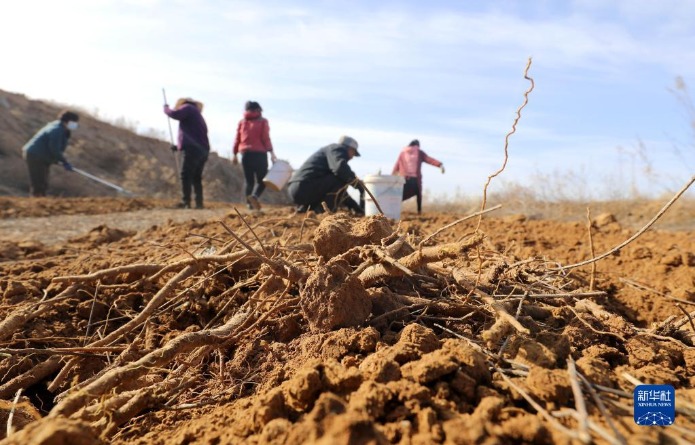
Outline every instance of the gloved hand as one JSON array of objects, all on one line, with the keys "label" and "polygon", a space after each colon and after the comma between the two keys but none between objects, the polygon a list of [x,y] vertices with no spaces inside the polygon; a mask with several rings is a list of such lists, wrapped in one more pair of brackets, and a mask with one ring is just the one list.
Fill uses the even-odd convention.
[{"label": "gloved hand", "polygon": [[441,165],[440,168],[442,174],[446,173],[445,172],[445,168],[444,165]]},{"label": "gloved hand", "polygon": [[176,152],[178,151],[178,147],[175,145],[171,145],[170,147],[171,151],[175,153]]},{"label": "gloved hand", "polygon": [[170,108],[168,104],[164,104],[164,107],[163,108],[165,113],[171,110],[170,109]]},{"label": "gloved hand", "polygon": [[64,161],[62,165],[66,171],[73,171],[73,167],[72,166],[69,162],[65,161]]},{"label": "gloved hand", "polygon": [[239,163],[237,154],[234,154],[232,159],[232,163],[233,165],[237,165]]}]

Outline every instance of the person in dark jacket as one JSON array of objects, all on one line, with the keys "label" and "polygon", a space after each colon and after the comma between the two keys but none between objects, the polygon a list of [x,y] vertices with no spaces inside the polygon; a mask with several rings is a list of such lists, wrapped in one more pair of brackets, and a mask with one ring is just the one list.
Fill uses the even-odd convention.
[{"label": "person in dark jacket", "polygon": [[238,155],[240,151],[242,158],[242,163],[245,179],[245,195],[249,209],[260,210],[261,206],[259,199],[265,188],[263,180],[268,171],[268,163],[267,154],[270,153],[273,164],[276,160],[269,134],[269,121],[262,116],[262,108],[258,102],[248,101],[245,105],[245,112],[242,120],[238,123],[236,137],[233,148],[233,164],[238,164]]},{"label": "person in dark jacket", "polygon": [[183,153],[183,161],[180,173],[182,192],[182,199],[177,208],[191,208],[191,187],[195,193],[195,206],[198,210],[203,208],[203,196],[202,175],[205,164],[208,158],[210,147],[208,137],[208,131],[206,123],[202,115],[203,104],[190,98],[180,98],[172,110],[167,103],[164,107],[164,113],[173,119],[179,120],[178,140],[177,145],[172,147],[173,151],[179,151]]},{"label": "person in dark jacket", "polygon": [[337,144],[331,144],[320,149],[310,156],[298,170],[294,172],[288,183],[288,192],[292,200],[297,206],[297,212],[304,212],[311,210],[319,214],[324,211],[322,203],[326,204],[331,211],[336,211],[339,206],[343,205],[359,214],[364,214],[363,208],[349,196],[346,190],[348,185],[353,185],[363,195],[364,191],[360,184],[356,182],[356,176],[347,163],[355,156],[360,156],[357,141],[349,136],[342,136]]},{"label": "person in dark jacket", "polygon": [[30,194],[34,197],[46,196],[48,186],[49,170],[52,164],[60,163],[67,171],[73,171],[72,165],[66,160],[64,154],[72,131],[78,128],[79,117],[75,112],[66,110],[60,113],[57,120],[49,123],[36,133],[22,148],[23,158],[27,165],[30,181]]}]

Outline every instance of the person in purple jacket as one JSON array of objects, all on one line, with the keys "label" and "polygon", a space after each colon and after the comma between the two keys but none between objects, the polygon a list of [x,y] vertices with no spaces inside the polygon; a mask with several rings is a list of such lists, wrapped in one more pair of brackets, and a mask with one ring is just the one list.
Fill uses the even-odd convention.
[{"label": "person in purple jacket", "polygon": [[207,126],[202,114],[203,104],[190,98],[180,98],[172,110],[168,104],[164,104],[164,113],[173,119],[179,120],[178,141],[177,146],[172,146],[173,151],[181,151],[184,155],[180,173],[182,190],[182,199],[177,208],[191,208],[191,187],[195,193],[195,206],[198,210],[203,208],[203,197],[202,174],[210,149]]}]

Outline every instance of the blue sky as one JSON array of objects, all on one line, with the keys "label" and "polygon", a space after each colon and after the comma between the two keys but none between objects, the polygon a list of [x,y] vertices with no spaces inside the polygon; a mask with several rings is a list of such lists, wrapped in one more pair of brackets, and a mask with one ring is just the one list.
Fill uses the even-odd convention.
[{"label": "blue sky", "polygon": [[[41,1],[25,0],[3,10],[0,89],[84,107],[112,120],[121,117],[167,135],[166,117],[161,113],[161,88],[166,88],[170,101],[189,95],[204,102],[213,150],[228,157],[245,100],[260,101],[271,124],[271,136],[278,155],[297,167],[310,153],[348,133],[359,141],[363,156],[351,163],[357,174],[389,173],[401,147],[417,137],[428,154],[444,162],[447,174],[424,165],[425,189],[434,194],[479,195],[486,180],[503,162],[504,139],[529,84],[522,76],[529,57],[534,58],[529,74],[537,84],[510,143],[508,168],[491,186],[492,192],[514,182],[540,187],[540,178],[561,177],[567,170],[582,178],[568,190],[605,196],[629,188],[633,182],[655,194],[677,189],[695,173],[695,155],[692,118],[670,90],[680,76],[691,87],[695,82],[695,2],[687,0],[465,1],[235,1],[85,0]],[[645,156],[652,173],[644,174]]]}]

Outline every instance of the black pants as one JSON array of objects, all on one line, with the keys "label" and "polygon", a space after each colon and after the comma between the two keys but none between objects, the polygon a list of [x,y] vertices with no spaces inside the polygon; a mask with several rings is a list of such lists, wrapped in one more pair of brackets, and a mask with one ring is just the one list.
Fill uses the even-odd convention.
[{"label": "black pants", "polygon": [[243,152],[241,160],[245,178],[245,196],[253,195],[258,199],[265,189],[265,185],[263,180],[268,171],[268,161],[266,152]]},{"label": "black pants", "polygon": [[51,164],[42,159],[38,159],[32,158],[29,154],[25,159],[29,173],[30,183],[30,195],[36,197],[41,197],[46,196],[48,185],[49,172]]},{"label": "black pants", "polygon": [[331,174],[320,178],[298,182],[291,182],[288,186],[288,192],[293,202],[298,206],[298,210],[306,211],[311,210],[317,213],[323,213],[324,209],[321,202],[325,202],[328,208],[332,211],[336,211],[339,206],[344,206],[359,213],[363,213],[363,208],[347,194],[347,185],[334,175]]},{"label": "black pants", "polygon": [[181,167],[182,204],[190,206],[191,200],[191,187],[194,190],[196,207],[203,207],[203,196],[202,175],[204,167],[208,157],[208,152],[197,148],[184,146],[183,153],[183,163]]},{"label": "black pants", "polygon": [[402,200],[404,201],[416,195],[417,203],[417,209],[418,213],[421,213],[422,201],[422,196],[420,187],[420,183],[416,177],[406,177],[403,192],[403,196]]}]

